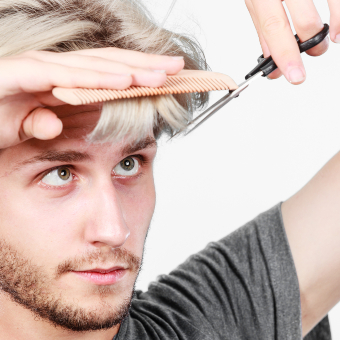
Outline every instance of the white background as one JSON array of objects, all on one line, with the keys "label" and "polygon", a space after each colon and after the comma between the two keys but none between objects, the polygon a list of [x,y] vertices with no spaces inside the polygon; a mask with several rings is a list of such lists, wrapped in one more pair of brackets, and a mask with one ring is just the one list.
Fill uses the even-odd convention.
[{"label": "white background", "polygon": [[[197,130],[187,137],[169,143],[161,142],[155,164],[155,178],[157,194],[157,205],[146,246],[143,270],[137,283],[137,288],[146,290],[149,282],[159,275],[170,271],[192,254],[204,248],[209,241],[218,240],[279,202],[287,199],[297,191],[339,150],[340,138],[339,85],[340,69],[339,64],[340,46],[332,43],[329,50],[324,56],[316,58],[303,55],[307,73],[307,80],[303,85],[293,86],[283,79],[272,81],[261,78]],[[166,28],[181,32],[185,31],[195,35],[203,47],[209,64],[212,70],[230,75],[238,83],[242,82],[245,76],[256,64],[256,59],[262,52],[249,14],[243,1],[219,0],[178,0],[165,24]],[[144,0],[157,19],[162,22],[171,6],[172,0]],[[340,339],[340,304],[329,313],[334,340]],[[329,12],[326,1],[317,0],[315,3],[324,22],[329,22]],[[211,98],[211,104],[225,93],[217,92]]]}]

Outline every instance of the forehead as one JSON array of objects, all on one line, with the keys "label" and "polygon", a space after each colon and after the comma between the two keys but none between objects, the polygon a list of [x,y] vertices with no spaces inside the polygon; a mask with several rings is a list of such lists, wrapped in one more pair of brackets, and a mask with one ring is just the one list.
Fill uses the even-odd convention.
[{"label": "forehead", "polygon": [[96,143],[90,144],[85,139],[88,134],[94,129],[100,117],[101,109],[101,105],[88,105],[76,106],[64,105],[52,108],[48,107],[63,121],[63,131],[59,136],[51,140],[40,140],[33,138],[17,145],[3,150],[1,156],[2,160],[2,164],[17,163],[30,158],[37,154],[47,153],[51,150],[55,151],[72,150],[90,154],[90,155],[97,156],[109,153],[111,155],[115,153],[122,155],[134,150],[157,145],[154,138],[150,136],[147,140],[142,141],[139,143],[127,143],[123,140],[116,143],[112,142],[108,143]]}]

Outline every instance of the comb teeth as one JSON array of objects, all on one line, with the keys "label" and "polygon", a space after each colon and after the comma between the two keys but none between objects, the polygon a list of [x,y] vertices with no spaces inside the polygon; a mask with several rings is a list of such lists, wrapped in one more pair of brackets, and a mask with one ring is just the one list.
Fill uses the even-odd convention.
[{"label": "comb teeth", "polygon": [[156,88],[136,86],[132,86],[124,90],[87,89],[79,88],[72,88],[74,89],[55,87],[52,92],[55,97],[66,103],[73,105],[80,105],[119,99],[150,96],[170,94],[175,94],[199,92],[217,91],[224,90],[233,90],[237,88],[237,86],[231,78],[223,74],[205,71],[201,71],[183,70],[176,75],[168,76],[164,85],[160,87]]}]

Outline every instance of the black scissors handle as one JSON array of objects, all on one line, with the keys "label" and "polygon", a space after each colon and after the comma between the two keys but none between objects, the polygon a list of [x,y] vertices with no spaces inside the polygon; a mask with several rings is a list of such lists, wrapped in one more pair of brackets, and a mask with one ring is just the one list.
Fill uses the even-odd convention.
[{"label": "black scissors handle", "polygon": [[[246,80],[257,73],[261,71],[263,72],[263,76],[267,76],[277,68],[277,66],[271,56],[264,58],[262,54],[258,59],[258,64],[252,71],[247,74],[245,78]],[[295,35],[301,54],[302,53],[317,45],[326,38],[329,32],[329,24],[324,24],[324,29],[308,40],[301,43],[297,35]]]}]

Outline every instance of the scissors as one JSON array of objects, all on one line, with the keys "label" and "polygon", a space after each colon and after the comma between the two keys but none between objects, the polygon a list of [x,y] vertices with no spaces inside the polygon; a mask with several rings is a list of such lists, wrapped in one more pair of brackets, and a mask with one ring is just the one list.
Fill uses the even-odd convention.
[{"label": "scissors", "polygon": [[[236,97],[248,87],[250,83],[259,78],[267,76],[277,68],[277,66],[271,56],[264,58],[263,54],[257,59],[258,65],[244,77],[247,80],[240,84],[236,90],[231,91],[202,113],[194,119],[188,123],[185,129],[180,131],[175,134],[172,138],[179,134],[187,135],[194,130],[229,102]],[[324,23],[324,28],[317,34],[305,42],[301,42],[297,35],[295,35],[296,40],[300,49],[300,53],[302,53],[317,45],[325,39],[329,32],[329,25]]]}]

